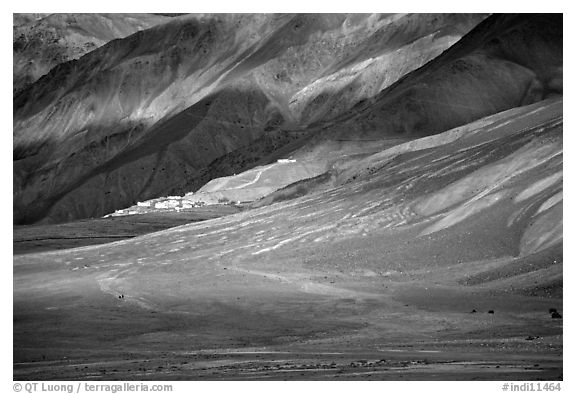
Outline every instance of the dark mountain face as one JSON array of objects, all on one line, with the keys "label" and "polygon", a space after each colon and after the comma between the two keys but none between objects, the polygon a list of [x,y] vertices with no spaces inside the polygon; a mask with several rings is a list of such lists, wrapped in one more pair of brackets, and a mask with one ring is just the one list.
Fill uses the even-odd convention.
[{"label": "dark mountain face", "polygon": [[147,14],[13,14],[13,91],[15,95],[44,75],[57,65],[78,58],[112,40],[126,37],[140,30],[146,29],[170,19],[162,16]]},{"label": "dark mountain face", "polygon": [[391,138],[413,138],[433,134],[509,108],[538,101],[561,90],[562,66],[562,17],[554,15],[493,15],[457,41],[485,17],[480,15],[318,15],[256,15],[180,16],[171,21],[104,46],[75,61],[63,64],[14,98],[15,222],[58,221],[102,215],[146,199],[196,190],[212,178],[239,172],[292,151],[309,160],[331,164],[321,152],[329,140],[387,140]]}]

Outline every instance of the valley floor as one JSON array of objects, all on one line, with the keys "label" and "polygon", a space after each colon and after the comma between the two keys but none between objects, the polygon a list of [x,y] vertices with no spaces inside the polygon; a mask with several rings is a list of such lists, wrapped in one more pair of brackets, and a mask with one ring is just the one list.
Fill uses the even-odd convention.
[{"label": "valley floor", "polygon": [[13,254],[36,253],[46,251],[65,249],[108,243],[174,227],[181,225],[215,218],[239,212],[240,209],[229,205],[211,205],[204,207],[196,207],[188,210],[167,212],[154,212],[131,215],[82,220],[68,223],[48,225],[21,225],[13,227]]},{"label": "valley floor", "polygon": [[[233,380],[256,379],[279,380],[289,379],[306,380],[558,380],[562,380],[562,319],[551,319],[547,309],[555,308],[562,313],[562,300],[557,298],[496,294],[478,288],[472,291],[462,287],[442,285],[438,276],[423,281],[408,273],[402,282],[370,277],[357,278],[337,276],[338,286],[317,278],[313,281],[302,280],[296,284],[305,291],[288,291],[294,283],[281,284],[271,276],[262,280],[256,275],[239,276],[244,286],[239,290],[240,282],[227,289],[210,283],[222,299],[190,301],[195,306],[183,311],[168,298],[161,300],[164,306],[150,309],[131,301],[129,293],[122,299],[103,296],[87,282],[81,281],[74,295],[66,292],[41,299],[18,300],[15,305],[15,339],[14,380]],[[273,295],[257,301],[264,291]]]}]

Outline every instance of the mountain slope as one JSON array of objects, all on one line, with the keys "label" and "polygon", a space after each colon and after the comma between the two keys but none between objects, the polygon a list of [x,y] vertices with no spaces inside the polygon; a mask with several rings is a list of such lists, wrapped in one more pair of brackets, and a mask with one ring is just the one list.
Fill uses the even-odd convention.
[{"label": "mountain slope", "polygon": [[487,115],[510,108],[534,102],[550,95],[562,93],[562,15],[558,14],[506,14],[492,16],[481,23],[469,34],[433,61],[406,76],[372,99],[360,104],[350,113],[338,118],[328,131],[343,138],[347,135],[371,137],[380,137],[384,134],[394,135],[403,134],[419,136],[433,134]]},{"label": "mountain slope", "polygon": [[185,193],[210,171],[209,163],[281,128],[298,129],[318,119],[332,118],[348,110],[359,101],[378,93],[403,75],[430,60],[453,43],[482,19],[484,15],[313,15],[186,15],[101,47],[78,60],[62,64],[14,98],[14,218],[16,223],[29,223],[43,219],[57,221],[102,215],[143,200],[173,193]]},{"label": "mountain slope", "polygon": [[54,67],[59,64],[79,57],[114,39],[122,38],[144,29],[166,22],[169,18],[157,15],[145,14],[13,14],[14,23],[13,32],[13,91],[16,95],[27,86],[46,74]]},{"label": "mountain slope", "polygon": [[[281,157],[289,157],[319,170],[307,178],[321,175],[307,183],[296,184],[259,203],[300,195],[310,188],[319,188],[334,184],[339,173],[364,157],[393,145],[427,135],[431,135],[494,113],[562,94],[562,15],[492,15],[440,56],[402,78],[373,97],[357,104],[352,110],[310,126],[310,137],[293,142],[285,138]],[[257,158],[260,166],[276,159],[276,153],[268,157],[268,161],[261,159],[262,153],[253,147],[239,150],[212,163],[201,179],[206,181],[215,175],[229,175],[242,171],[236,163],[245,163]],[[286,186],[278,182],[276,189]],[[260,145],[270,145],[264,139]]]}]

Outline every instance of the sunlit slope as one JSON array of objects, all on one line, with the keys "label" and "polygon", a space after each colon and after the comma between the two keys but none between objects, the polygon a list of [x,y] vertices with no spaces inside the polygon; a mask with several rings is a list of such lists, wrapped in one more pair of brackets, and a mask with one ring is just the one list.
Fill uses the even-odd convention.
[{"label": "sunlit slope", "polygon": [[[484,15],[292,15],[186,15],[101,47],[78,60],[62,64],[14,98],[14,178],[15,202],[15,222],[60,221],[83,217],[100,216],[139,201],[173,193],[186,193],[215,177],[230,175],[206,170],[211,162],[281,128],[299,128],[319,119],[330,118],[348,110],[358,102],[376,94],[405,74],[438,55],[483,19]],[[243,170],[252,167],[253,161],[237,164]],[[208,179],[199,184],[204,174],[210,174]],[[167,180],[163,173],[173,174]]]},{"label": "sunlit slope", "polygon": [[203,193],[216,194],[222,198],[232,201],[252,201],[258,199],[271,193],[278,189],[304,178],[309,178],[314,177],[325,172],[326,168],[322,163],[312,162],[313,163],[299,162],[295,160],[283,159],[281,161],[264,166],[259,166],[235,176],[214,179],[201,188],[197,193]]}]

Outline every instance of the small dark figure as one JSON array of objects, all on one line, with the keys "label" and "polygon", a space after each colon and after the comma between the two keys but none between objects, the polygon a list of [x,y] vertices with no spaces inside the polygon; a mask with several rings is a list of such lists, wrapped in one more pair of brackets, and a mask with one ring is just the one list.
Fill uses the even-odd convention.
[{"label": "small dark figure", "polygon": [[557,318],[561,319],[562,317],[559,313],[555,311],[555,313],[554,311],[551,315],[551,318],[555,319]]},{"label": "small dark figure", "polygon": [[550,314],[557,312],[557,309],[555,308],[550,308],[549,311]]},{"label": "small dark figure", "polygon": [[473,313],[477,313],[476,309],[474,309],[470,312]]},{"label": "small dark figure", "polygon": [[488,314],[494,314],[494,310],[490,310],[489,309]]},{"label": "small dark figure", "polygon": [[118,296],[119,299],[123,299],[124,297],[123,293],[122,295]]}]

